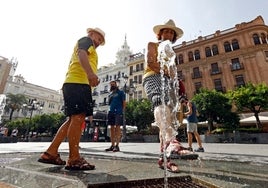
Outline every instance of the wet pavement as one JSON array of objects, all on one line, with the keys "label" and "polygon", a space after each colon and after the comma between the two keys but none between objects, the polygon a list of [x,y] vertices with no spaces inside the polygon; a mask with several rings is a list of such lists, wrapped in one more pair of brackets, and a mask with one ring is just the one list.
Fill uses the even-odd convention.
[{"label": "wet pavement", "polygon": [[[38,163],[37,160],[42,152],[48,147],[49,143],[45,142],[19,142],[17,143],[10,143],[0,144],[0,187],[38,187],[42,188],[53,187],[61,187],[65,188],[80,187],[100,187],[105,184],[109,187],[117,187],[115,186],[108,186],[107,183],[111,185],[116,182],[122,185],[125,182],[162,178],[166,177],[170,179],[176,177],[181,178],[190,176],[194,179],[207,185],[206,187],[221,187],[236,188],[253,187],[260,188],[267,187],[268,183],[268,145],[264,144],[220,144],[204,143],[205,153],[199,153],[199,159],[193,161],[176,159],[172,160],[179,165],[180,173],[174,174],[158,168],[157,162],[159,154],[159,143],[121,143],[120,148],[121,152],[105,152],[104,150],[110,146],[110,143],[100,142],[80,142],[80,151],[82,156],[91,163],[96,164],[96,169],[91,171],[66,171],[63,166],[57,166],[48,164]],[[68,143],[64,142],[60,147],[60,153],[62,158],[66,160],[68,157]],[[182,144],[186,147],[186,142]]]}]

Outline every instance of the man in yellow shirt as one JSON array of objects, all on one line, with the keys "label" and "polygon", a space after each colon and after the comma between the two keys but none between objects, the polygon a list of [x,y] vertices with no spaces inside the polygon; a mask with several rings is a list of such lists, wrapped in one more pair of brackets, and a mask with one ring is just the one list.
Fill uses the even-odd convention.
[{"label": "man in yellow shirt", "polygon": [[[87,31],[88,35],[78,40],[74,48],[73,52],[66,76],[62,89],[63,90],[64,104],[64,111],[66,116],[69,118],[62,124],[52,142],[46,151],[42,153],[38,161],[40,162],[58,165],[66,165],[64,169],[71,170],[91,170],[95,169],[95,166],[87,162],[79,153],[79,145],[81,134],[81,124],[85,121],[85,117],[93,115],[93,104],[91,88],[97,86],[99,83],[99,79],[96,74],[98,65],[98,56],[96,50],[99,45],[104,45],[105,41],[105,34],[100,28],[88,28]],[[61,159],[58,150],[59,146],[67,136],[69,143],[69,158],[67,163]]]}]

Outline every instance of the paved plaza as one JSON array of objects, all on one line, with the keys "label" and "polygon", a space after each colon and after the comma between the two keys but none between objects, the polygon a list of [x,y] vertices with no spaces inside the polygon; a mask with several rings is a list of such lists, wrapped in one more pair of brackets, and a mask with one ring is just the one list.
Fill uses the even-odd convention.
[{"label": "paved plaza", "polygon": [[[36,162],[42,152],[49,146],[49,142],[19,142],[17,143],[10,143],[0,144],[0,187],[65,187],[88,187],[91,185],[95,185],[112,182],[123,182],[137,180],[153,179],[167,177],[179,177],[190,176],[204,182],[206,182],[212,187],[240,188],[245,187],[251,187],[262,188],[268,184],[268,145],[264,144],[224,144],[204,143],[205,153],[199,153],[199,159],[194,161],[174,159],[174,162],[178,164],[180,169],[180,173],[174,174],[175,173],[166,172],[158,167],[157,162],[159,155],[159,143],[121,143],[120,148],[121,152],[104,152],[105,148],[109,147],[111,143],[105,142],[80,142],[80,152],[89,162],[96,165],[96,169],[92,171],[84,171],[78,172],[65,170],[63,166],[58,166]],[[68,159],[68,143],[64,142],[60,147],[60,153],[63,159]],[[194,148],[198,146],[194,143]],[[183,146],[187,146],[185,142]]]}]

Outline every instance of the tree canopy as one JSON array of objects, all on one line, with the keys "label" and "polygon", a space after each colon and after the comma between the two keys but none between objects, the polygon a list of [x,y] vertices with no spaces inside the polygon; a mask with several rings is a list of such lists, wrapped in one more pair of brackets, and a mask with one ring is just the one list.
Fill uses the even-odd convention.
[{"label": "tree canopy", "polygon": [[237,107],[238,111],[241,111],[248,110],[252,112],[256,118],[256,122],[257,128],[261,128],[262,127],[261,123],[259,119],[259,113],[264,110],[268,110],[268,88],[266,84],[265,83],[257,84],[247,83],[245,86],[241,87],[229,92],[228,94],[233,101],[235,106]]}]

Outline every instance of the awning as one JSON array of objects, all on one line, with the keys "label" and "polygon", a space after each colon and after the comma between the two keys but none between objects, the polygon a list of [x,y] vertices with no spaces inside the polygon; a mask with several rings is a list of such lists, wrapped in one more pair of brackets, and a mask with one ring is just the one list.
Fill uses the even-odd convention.
[{"label": "awning", "polygon": [[[247,118],[245,118],[240,120],[240,123],[249,123],[247,124],[252,123],[256,123],[257,121],[255,116],[251,116]],[[259,116],[259,118],[260,122],[264,122],[262,123],[268,122],[268,117],[266,116]]]}]

